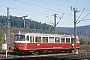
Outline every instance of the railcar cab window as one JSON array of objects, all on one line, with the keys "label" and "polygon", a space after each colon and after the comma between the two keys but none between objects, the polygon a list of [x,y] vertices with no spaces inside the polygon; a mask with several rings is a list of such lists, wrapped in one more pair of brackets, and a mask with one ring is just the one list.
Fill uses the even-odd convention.
[{"label": "railcar cab window", "polygon": [[42,39],[43,43],[48,43],[48,37],[43,37]]},{"label": "railcar cab window", "polygon": [[55,37],[55,42],[60,42],[60,38],[59,37]]},{"label": "railcar cab window", "polygon": [[35,42],[41,42],[41,37],[36,36],[35,38]]},{"label": "railcar cab window", "polygon": [[14,41],[25,41],[25,35],[15,35]]}]

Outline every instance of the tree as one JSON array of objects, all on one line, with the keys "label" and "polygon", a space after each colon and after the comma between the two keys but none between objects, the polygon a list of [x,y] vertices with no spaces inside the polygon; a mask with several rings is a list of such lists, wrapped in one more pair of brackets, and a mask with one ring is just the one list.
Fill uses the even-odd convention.
[{"label": "tree", "polygon": [[3,38],[4,35],[1,29],[0,30],[0,47],[4,41],[4,36]]},{"label": "tree", "polygon": [[79,42],[80,40],[80,45],[83,45],[85,43],[81,37],[80,39]]}]

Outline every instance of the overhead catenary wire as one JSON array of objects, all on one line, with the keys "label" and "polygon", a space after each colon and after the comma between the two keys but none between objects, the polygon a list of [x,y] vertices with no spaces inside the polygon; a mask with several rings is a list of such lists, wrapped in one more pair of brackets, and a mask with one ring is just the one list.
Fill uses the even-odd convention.
[{"label": "overhead catenary wire", "polygon": [[90,11],[90,10],[84,10],[86,11]]},{"label": "overhead catenary wire", "polygon": [[44,1],[34,0],[36,1],[45,3],[57,5],[62,6],[69,7],[70,9],[71,6],[59,4],[55,3],[47,2],[43,0]]},{"label": "overhead catenary wire", "polygon": [[[22,9],[23,8],[19,9],[19,8],[15,8],[16,10],[28,11],[28,12],[39,13],[40,14],[46,15],[45,17],[49,14],[47,13],[44,14],[44,12],[33,11],[33,10],[31,11],[26,9]],[[12,10],[13,8],[11,8]],[[64,13],[62,12],[62,14]],[[69,18],[68,16],[67,18]],[[79,20],[78,18],[77,20]],[[83,10],[86,11],[86,10]],[[70,15],[72,15],[70,14]],[[20,14],[21,14],[21,13]],[[82,15],[82,14],[81,15]],[[65,16],[66,17],[66,16]],[[66,18],[65,18],[66,19]],[[72,18],[71,18],[72,19]]]},{"label": "overhead catenary wire", "polygon": [[[65,12],[62,12],[55,10],[48,8],[40,6],[33,4],[27,3],[22,1],[16,0],[12,0],[14,1],[26,4],[38,7],[39,8],[47,9],[48,10],[60,13],[64,14],[63,13]],[[64,13],[67,15],[71,15],[72,14]]]},{"label": "overhead catenary wire", "polygon": [[71,4],[75,5],[74,8],[77,4],[77,7],[80,7],[82,11],[83,8],[85,8],[85,9],[84,13],[86,11],[90,11],[88,7],[87,8],[82,6],[83,5],[78,4],[74,2],[75,3],[71,2],[69,1],[71,0],[61,0]]},{"label": "overhead catenary wire", "polygon": [[[61,4],[53,3],[45,1],[35,0],[36,1],[45,3],[52,4],[56,5],[63,6],[71,8],[71,6],[63,4],[64,5]],[[85,8],[79,4],[73,3],[69,1],[63,0],[63,1],[76,5],[80,6],[82,9],[80,9],[85,11],[83,12],[87,11],[90,11],[90,10],[85,10],[86,8]],[[83,11],[78,11],[81,12]],[[83,8],[84,8],[84,9],[83,10]],[[89,8],[87,8],[87,9],[88,9]]]},{"label": "overhead catenary wire", "polygon": [[[89,20],[89,19],[85,19],[90,13],[89,13],[82,18],[82,19],[77,22],[77,24],[80,23],[81,21]],[[84,19],[85,19],[85,20]]]},{"label": "overhead catenary wire", "polygon": [[[72,6],[65,5],[53,3],[45,1],[41,1],[37,0],[36,1],[45,3],[57,5],[61,6],[59,5],[69,7],[71,8]],[[83,11],[78,11],[81,12],[82,12],[78,18],[77,20],[77,22],[80,17],[81,17],[82,13],[86,10],[85,9],[84,7]],[[71,14],[71,9],[70,12]],[[70,19],[72,19],[71,17]],[[73,15],[72,14],[72,16],[73,16]]]},{"label": "overhead catenary wire", "polygon": [[[33,13],[39,13],[39,14],[47,15],[46,13],[36,12],[36,11],[27,10],[28,9],[14,8],[13,6],[11,9],[21,10],[21,11],[33,12]],[[50,15],[48,14],[48,15]]]},{"label": "overhead catenary wire", "polygon": [[[12,8],[15,9],[25,11],[36,13],[37,13],[45,15],[49,15],[49,14],[38,12],[28,10],[24,9],[16,8]],[[61,12],[64,14],[67,14],[65,13]],[[71,19],[73,18],[69,18],[67,19]],[[19,0],[15,0],[17,1]],[[19,2],[21,2],[20,0]],[[23,3],[25,3],[24,1]],[[35,5],[34,3],[33,5]],[[67,18],[66,16],[65,18]],[[36,6],[37,6],[37,5],[36,4]],[[70,13],[70,15],[71,15],[71,14]],[[73,15],[72,14],[72,16],[73,16]]]},{"label": "overhead catenary wire", "polygon": [[1,7],[8,8],[5,6],[0,6]]},{"label": "overhead catenary wire", "polygon": [[[36,1],[46,3],[57,5],[58,5],[61,6],[59,5],[65,6],[70,8],[71,6],[59,4],[49,2],[36,0]],[[85,9],[84,7],[83,11],[78,11],[81,12],[82,12],[78,18],[77,21],[79,19],[84,11],[90,11],[90,10],[85,10]],[[74,3],[67,1],[68,2],[76,5],[78,4]],[[80,7],[82,6],[80,5],[79,5]],[[72,19],[71,17],[70,19]],[[72,16],[73,16],[73,15],[72,14]]]},{"label": "overhead catenary wire", "polygon": [[[14,9],[18,10],[31,12],[36,13],[35,11],[32,11],[20,8],[10,7],[8,8],[13,9]],[[58,23],[62,23],[67,25],[71,25],[68,23],[62,22],[60,22]],[[7,8],[7,6],[0,6],[1,7]],[[34,19],[37,20],[41,20],[39,19]],[[40,13],[38,14],[43,14],[41,13]],[[68,19],[73,19],[71,18],[70,18]],[[51,21],[50,24],[52,24]],[[44,21],[46,21],[45,19]],[[20,12],[19,11],[19,13],[20,13]],[[37,13],[38,13],[38,12],[37,11]],[[63,14],[64,14],[64,13],[63,12]],[[26,14],[25,13],[25,15],[26,15]],[[44,15],[45,15],[45,14],[44,13]],[[46,13],[46,15],[47,15],[47,14]],[[59,18],[59,17],[58,16],[58,18]],[[67,18],[67,17],[66,16],[66,18]]]},{"label": "overhead catenary wire", "polygon": [[77,19],[77,21],[78,21],[85,9],[86,8],[84,8],[80,15]]},{"label": "overhead catenary wire", "polygon": [[49,16],[46,16],[51,23],[51,24],[55,25],[54,24],[48,17]]},{"label": "overhead catenary wire", "polygon": [[85,15],[83,19],[82,17],[82,21],[84,19],[89,15],[90,15],[90,14],[89,12],[86,16]]},{"label": "overhead catenary wire", "polygon": [[64,12],[63,14],[60,18],[59,16],[59,20],[56,25],[58,24],[64,15]]},{"label": "overhead catenary wire", "polygon": [[[38,12],[25,9],[12,7],[8,7],[11,9],[19,10],[24,11],[30,12],[37,13],[45,15],[49,15],[50,14]],[[6,6],[0,6],[1,7],[8,8]],[[22,13],[21,12],[21,14],[22,14]]]},{"label": "overhead catenary wire", "polygon": [[[25,2],[18,0],[12,0],[15,1],[26,4],[34,6],[45,9],[52,11],[59,12],[57,13],[62,13],[63,14],[65,12],[62,12],[55,10],[44,7],[33,4],[32,4]],[[73,16],[73,15],[66,13],[64,14],[69,15]],[[70,7],[72,6],[67,6]]]},{"label": "overhead catenary wire", "polygon": [[81,8],[86,8],[84,7],[79,4],[71,2],[68,0],[61,0],[71,4],[75,5],[74,8],[76,5],[79,6]]},{"label": "overhead catenary wire", "polygon": [[[13,10],[17,10],[29,12],[36,13],[44,15],[48,16],[46,15],[51,15],[47,13],[43,13],[35,11],[25,9],[13,7],[9,7],[11,11],[13,8]],[[24,15],[28,15],[26,13],[22,13],[17,11],[19,13]],[[63,18],[71,19],[73,18],[65,17]],[[7,6],[0,6],[1,7],[7,8]],[[63,12],[63,14],[64,14],[64,13]]]}]

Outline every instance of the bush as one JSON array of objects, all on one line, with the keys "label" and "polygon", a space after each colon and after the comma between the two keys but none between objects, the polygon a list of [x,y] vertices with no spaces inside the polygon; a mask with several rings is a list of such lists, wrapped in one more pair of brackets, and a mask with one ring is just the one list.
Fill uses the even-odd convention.
[{"label": "bush", "polygon": [[78,41],[80,41],[80,45],[86,44],[85,43],[82,39],[82,38]]},{"label": "bush", "polygon": [[1,46],[3,42],[4,44],[4,35],[2,30],[0,30],[0,46]]}]

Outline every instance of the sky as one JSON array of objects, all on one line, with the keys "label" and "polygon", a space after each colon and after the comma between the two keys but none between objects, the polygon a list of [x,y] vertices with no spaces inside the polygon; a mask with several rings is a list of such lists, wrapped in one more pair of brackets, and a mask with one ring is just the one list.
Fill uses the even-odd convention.
[{"label": "sky", "polygon": [[[57,27],[73,27],[74,25],[74,20],[73,16],[74,18],[73,12],[74,14],[73,8],[76,8],[77,9],[76,18],[78,24],[77,25],[77,26],[81,26],[90,25],[90,19],[89,21],[90,17],[90,8],[89,3],[90,5],[90,0],[1,0],[0,3],[0,15],[4,15],[7,16],[7,7],[11,8],[10,9],[10,15],[20,17],[27,15],[29,16],[27,17],[26,18],[36,21],[43,23],[50,24],[48,25],[53,25],[54,21],[54,16],[52,15],[57,14],[58,14],[56,18],[56,19],[57,24],[58,22]],[[72,6],[72,10],[71,8]]]}]

